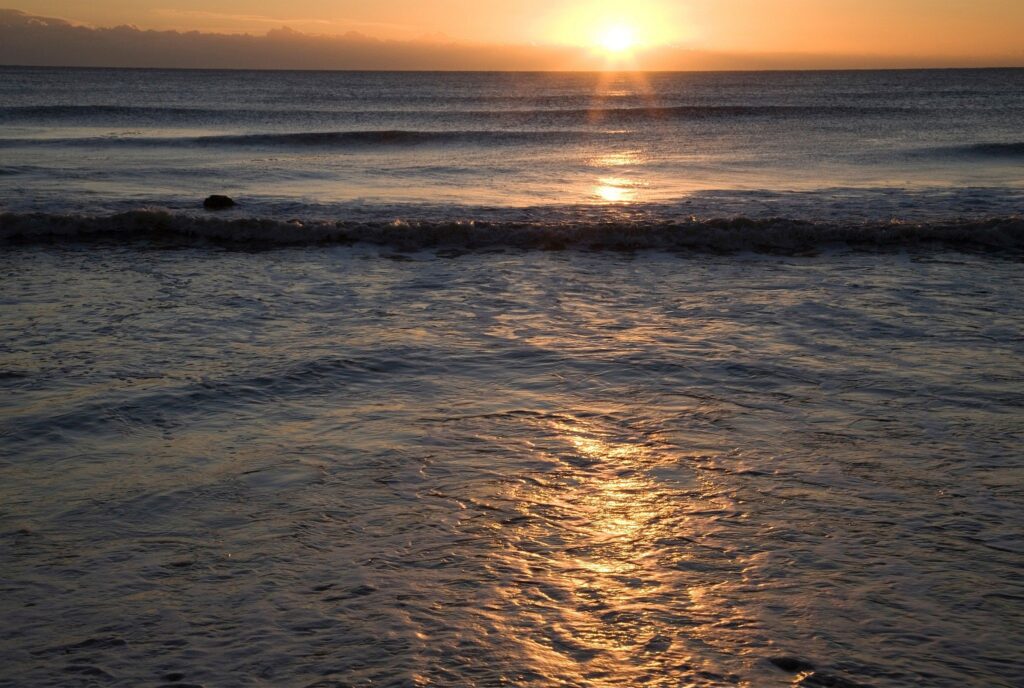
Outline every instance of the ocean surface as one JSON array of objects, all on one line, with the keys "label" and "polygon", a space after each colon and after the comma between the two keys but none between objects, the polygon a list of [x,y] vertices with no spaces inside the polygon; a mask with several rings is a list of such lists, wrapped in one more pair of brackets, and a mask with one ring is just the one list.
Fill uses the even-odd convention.
[{"label": "ocean surface", "polygon": [[[357,240],[384,244],[629,245],[633,247],[792,248],[794,220],[811,225],[812,245],[834,240],[889,241],[893,224],[928,223],[914,235],[927,241],[945,224],[953,242],[1021,245],[1019,216],[1024,203],[1024,69],[860,72],[576,74],[232,72],[0,68],[0,236],[115,232],[130,235],[157,224],[164,232],[285,243]],[[212,218],[202,212],[201,199],[218,192],[237,199],[238,209]],[[747,228],[728,239],[707,221],[724,219],[783,220]],[[1010,236],[980,221],[1016,217]]]},{"label": "ocean surface", "polygon": [[[0,686],[375,686],[1020,688],[1024,667],[1024,70],[601,75],[221,72],[0,68]],[[201,201],[214,192],[234,197],[235,209],[207,213]]]}]

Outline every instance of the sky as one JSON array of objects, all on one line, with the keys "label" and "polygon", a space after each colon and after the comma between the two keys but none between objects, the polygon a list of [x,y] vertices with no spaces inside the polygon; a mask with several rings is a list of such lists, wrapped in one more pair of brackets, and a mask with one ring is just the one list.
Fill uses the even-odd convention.
[{"label": "sky", "polygon": [[[246,34],[296,44],[303,40],[302,55],[287,56],[282,48],[280,67],[435,68],[474,68],[599,68],[603,65],[655,69],[718,68],[932,66],[1024,66],[1024,2],[1017,0],[377,0],[34,0],[15,0],[9,8],[30,15],[60,19],[79,29],[73,36],[65,25],[31,25],[0,17],[0,61],[30,63],[60,60],[81,64],[115,60],[144,62],[133,66],[198,66],[206,59],[210,66],[260,66],[276,53],[268,41],[262,48],[224,36],[186,39],[163,33],[164,52],[143,49],[146,36],[132,36],[130,31],[199,32],[206,34]],[[118,36],[102,29],[127,25]],[[49,58],[39,46],[49,46]]]}]

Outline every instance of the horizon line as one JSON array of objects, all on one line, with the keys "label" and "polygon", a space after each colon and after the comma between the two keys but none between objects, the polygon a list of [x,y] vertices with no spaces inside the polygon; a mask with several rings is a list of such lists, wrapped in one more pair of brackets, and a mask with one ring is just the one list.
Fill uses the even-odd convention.
[{"label": "horizon line", "polygon": [[958,66],[888,67],[814,67],[792,68],[702,69],[540,69],[528,70],[506,69],[371,69],[349,68],[199,67],[172,67],[105,65],[52,65],[30,64],[0,64],[0,69],[52,69],[203,72],[207,71],[226,72],[299,72],[322,73],[347,73],[468,74],[683,74],[718,73],[722,74],[815,72],[820,73],[940,71],[991,71],[1024,70],[1024,65]]}]

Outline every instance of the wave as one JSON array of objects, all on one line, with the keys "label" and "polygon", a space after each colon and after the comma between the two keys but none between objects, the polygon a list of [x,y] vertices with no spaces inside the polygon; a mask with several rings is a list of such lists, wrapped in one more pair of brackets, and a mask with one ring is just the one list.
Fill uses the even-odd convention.
[{"label": "wave", "polygon": [[221,147],[293,147],[346,148],[385,146],[450,145],[468,144],[503,145],[544,144],[566,142],[577,142],[608,134],[613,132],[561,131],[427,131],[405,130],[373,130],[369,131],[301,132],[173,137],[114,136],[69,138],[12,138],[0,139],[0,147],[35,146],[123,146],[146,147],[200,146]]},{"label": "wave", "polygon": [[822,116],[826,117],[849,116],[862,116],[876,114],[911,114],[919,112],[913,109],[878,106],[842,106],[836,105],[824,106],[804,105],[739,104],[735,105],[689,105],[629,107],[602,107],[541,111],[527,111],[595,117],[611,117],[627,119],[640,118],[713,118],[746,117],[803,117]]},{"label": "wave", "polygon": [[1024,158],[1024,142],[1009,142],[1007,143],[976,143],[934,148],[927,151],[941,155],[964,156],[992,158]]},{"label": "wave", "polygon": [[671,221],[618,222],[614,221],[485,221],[463,220],[441,221],[396,220],[388,221],[283,221],[269,218],[213,217],[149,209],[108,215],[25,213],[0,213],[0,243],[75,242],[89,240],[129,241],[168,239],[188,243],[221,243],[271,247],[280,246],[365,243],[403,250],[442,248],[471,250],[489,248],[623,250],[655,249],[718,253],[751,252],[795,254],[837,246],[880,250],[932,246],[955,249],[1024,252],[1024,218],[1018,216],[986,219],[920,223],[866,223],[816,222],[784,218],[753,219],[747,218],[700,219],[694,217]]},{"label": "wave", "polygon": [[964,148],[971,153],[984,156],[995,157],[1024,157],[1024,142],[1015,142],[1011,143],[979,143]]},{"label": "wave", "polygon": [[333,147],[392,145],[390,146],[457,143],[518,144],[525,143],[543,143],[590,138],[593,134],[582,131],[433,131],[384,130],[378,131],[311,132],[268,134],[226,135],[199,137],[194,141],[201,145],[241,145],[270,146],[275,145]]},{"label": "wave", "polygon": [[651,102],[634,105],[606,106],[597,101],[578,107],[550,106],[527,107],[513,106],[495,110],[482,110],[469,107],[454,110],[446,106],[442,109],[394,110],[394,103],[388,101],[389,109],[383,110],[379,107],[359,109],[344,107],[308,110],[286,110],[263,107],[198,107],[147,105],[12,105],[0,106],[0,117],[51,118],[107,116],[152,116],[283,115],[314,113],[348,115],[377,115],[396,112],[413,115],[527,115],[538,114],[589,115],[595,113],[632,115],[759,115],[763,114],[810,115],[859,115],[916,113],[920,110],[885,105],[789,105],[765,103],[701,105],[684,104],[662,105]]},{"label": "wave", "polygon": [[39,118],[52,119],[74,119],[104,116],[123,117],[127,116],[142,117],[211,116],[222,114],[244,113],[244,110],[146,106],[116,105],[30,105],[0,107],[0,119],[35,119]]},{"label": "wave", "polygon": [[497,120],[551,118],[580,120],[609,119],[628,121],[651,119],[687,119],[753,117],[793,118],[798,117],[858,117],[876,115],[918,114],[920,110],[885,106],[737,104],[707,105],[659,105],[655,103],[610,107],[596,102],[577,107],[515,107],[498,109],[450,108],[437,109],[355,108],[288,110],[268,108],[205,108],[116,105],[41,105],[0,107],[0,121],[86,121],[98,119],[167,122],[256,121],[270,119],[287,120],[360,116],[364,117],[403,116],[419,119],[446,118]]}]

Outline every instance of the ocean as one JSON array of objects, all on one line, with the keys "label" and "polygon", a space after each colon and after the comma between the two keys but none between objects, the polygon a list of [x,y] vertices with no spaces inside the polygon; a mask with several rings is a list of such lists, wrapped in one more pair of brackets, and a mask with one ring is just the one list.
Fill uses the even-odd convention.
[{"label": "ocean", "polygon": [[[5,68],[0,80],[0,686],[652,686],[1017,687],[1024,671],[1024,152],[1024,70],[598,74],[255,72]],[[202,208],[208,194],[230,195],[237,206],[213,213]]]},{"label": "ocean", "polygon": [[[116,232],[129,237],[148,226],[183,235],[289,243],[356,240],[388,245],[627,245],[633,248],[792,249],[794,244],[891,240],[893,224],[924,223],[910,238],[1021,245],[1019,223],[993,230],[987,220],[1018,218],[1024,198],[1024,70],[646,74],[343,73],[8,69],[0,70],[0,200],[3,236]],[[225,193],[240,202],[235,211],[212,218],[202,212],[202,198]],[[730,233],[708,222],[739,217],[759,222]]]}]

